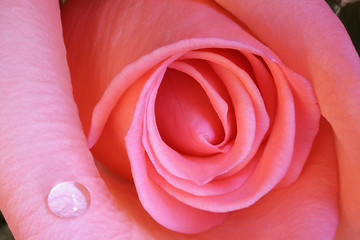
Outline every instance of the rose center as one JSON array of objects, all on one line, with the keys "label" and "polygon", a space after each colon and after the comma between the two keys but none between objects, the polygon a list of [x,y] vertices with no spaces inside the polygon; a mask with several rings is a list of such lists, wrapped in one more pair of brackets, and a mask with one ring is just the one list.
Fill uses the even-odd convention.
[{"label": "rose center", "polygon": [[217,113],[211,103],[206,93],[199,83],[192,77],[182,72],[170,68],[166,72],[158,91],[155,106],[155,110],[157,126],[162,139],[169,146],[180,153],[191,155],[212,155],[221,151],[215,146],[223,141],[225,136],[224,129]]}]

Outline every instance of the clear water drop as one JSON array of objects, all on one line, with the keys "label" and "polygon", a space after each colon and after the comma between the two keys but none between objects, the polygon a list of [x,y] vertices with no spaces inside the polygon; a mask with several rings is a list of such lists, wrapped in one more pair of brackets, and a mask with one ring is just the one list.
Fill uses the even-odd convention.
[{"label": "clear water drop", "polygon": [[72,181],[63,182],[58,184],[52,188],[48,196],[47,201],[49,210],[55,215],[62,218],[72,218],[80,216],[84,214],[89,207],[91,200],[89,192],[85,186],[77,182]]}]

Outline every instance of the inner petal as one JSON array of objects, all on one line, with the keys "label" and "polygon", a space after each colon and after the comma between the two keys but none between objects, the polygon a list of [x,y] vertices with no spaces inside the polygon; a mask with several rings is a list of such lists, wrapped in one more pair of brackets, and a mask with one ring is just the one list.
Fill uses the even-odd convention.
[{"label": "inner petal", "polygon": [[172,69],[168,69],[159,88],[155,105],[155,109],[156,121],[160,135],[164,142],[173,149],[183,154],[192,155],[210,155],[222,152],[216,145],[222,142],[225,136],[224,129],[220,120],[207,95],[200,85],[190,76],[182,72]]},{"label": "inner petal", "polygon": [[210,65],[206,61],[200,60],[193,60],[177,61],[170,64],[169,68],[174,69],[189,75],[198,82],[209,98],[211,103],[221,122],[225,133],[225,137],[221,143],[216,146],[222,149],[228,143],[233,140],[236,135],[236,124],[235,115],[234,111],[233,104],[226,88],[222,81],[212,69]]}]

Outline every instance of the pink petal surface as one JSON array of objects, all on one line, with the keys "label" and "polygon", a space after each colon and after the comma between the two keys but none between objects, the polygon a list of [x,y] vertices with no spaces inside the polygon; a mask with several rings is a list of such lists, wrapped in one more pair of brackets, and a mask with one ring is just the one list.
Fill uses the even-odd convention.
[{"label": "pink petal surface", "polygon": [[[94,153],[104,164],[123,176],[127,177],[126,157],[122,154],[117,157],[113,153],[111,158],[105,156],[115,148],[122,149],[126,141],[128,152],[132,152],[133,143],[141,140],[146,156],[132,153],[130,158],[132,175],[144,207],[153,217],[166,226],[181,232],[196,231],[176,223],[166,206],[159,206],[145,197],[144,192],[148,195],[157,195],[155,188],[143,189],[144,184],[150,184],[154,180],[162,186],[164,190],[184,204],[207,211],[224,212],[246,207],[254,203],[273,188],[292,184],[298,177],[311,147],[312,139],[317,131],[317,122],[319,118],[316,102],[303,79],[298,80],[289,73],[275,55],[225,15],[210,2],[198,1],[181,7],[188,17],[186,22],[192,19],[201,24],[193,26],[192,31],[182,31],[182,36],[178,35],[176,24],[167,30],[168,17],[183,16],[178,12],[163,16],[166,20],[154,26],[154,32],[167,32],[167,38],[160,35],[150,41],[139,59],[114,72],[114,67],[104,67],[95,74],[84,73],[75,68],[75,78],[91,77],[96,84],[97,78],[102,74],[100,88],[105,92],[95,108],[88,140],[91,147],[99,139],[94,149]],[[172,149],[164,141],[172,139],[170,135],[162,136],[165,130],[156,128],[155,101],[161,79],[149,77],[158,71],[162,65],[171,67],[171,63],[179,58],[186,64],[187,54],[191,51],[211,48],[237,50],[247,56],[254,54],[263,58],[264,63],[270,68],[270,72],[276,84],[272,85],[260,80],[260,91],[265,92],[264,86],[270,86],[270,96],[266,95],[266,105],[261,100],[260,92],[256,90],[250,78],[263,73],[257,69],[253,72],[248,67],[257,60],[249,60],[244,66],[245,71],[240,70],[244,64],[231,58],[230,65],[222,55],[209,66],[224,82],[232,102],[237,123],[236,136],[233,145],[228,145],[224,153],[220,153],[206,158],[181,154],[181,152],[194,152],[199,142],[186,146],[185,141],[180,139],[181,144]],[[219,107],[215,107],[210,115],[204,112],[188,122],[206,121],[197,126],[207,126],[206,135],[212,134],[217,144],[222,137],[220,123],[213,124],[211,117],[219,120],[223,126],[226,120],[221,120]],[[146,81],[154,81],[154,85],[143,98],[148,99],[140,106],[146,109],[140,120],[125,116],[134,114],[137,99],[141,99],[140,93]],[[215,179],[227,178],[234,176],[238,178],[227,188],[222,189],[230,195],[218,196],[219,190],[212,186],[200,188]],[[199,64],[178,65],[174,63],[173,67],[200,81],[197,75],[204,70],[193,68]],[[250,166],[242,171],[247,162],[254,156],[265,134],[269,137],[258,152],[259,162],[255,168]],[[293,99],[292,90],[287,81],[294,81],[304,90],[304,97]],[[137,32],[141,32],[143,18],[129,13],[126,22],[134,16]],[[109,54],[106,61],[110,61],[115,55],[117,63],[125,61],[126,57],[133,58],[137,53],[122,56]],[[122,32],[111,45],[114,49],[121,48]],[[90,55],[103,57],[104,49],[95,47]],[[140,8],[145,13],[157,4],[142,4]],[[202,188],[201,193],[193,195],[185,191],[185,186],[191,186],[190,192],[194,193],[196,189]],[[268,131],[267,109],[273,118],[271,122],[271,130]],[[134,169],[143,173],[148,169],[153,177],[149,178],[143,174],[135,174]],[[133,129],[124,142],[122,139],[131,125]],[[295,106],[308,105],[308,110],[300,108],[297,113]],[[139,39],[139,35],[133,35],[132,45]],[[202,11],[206,12],[206,21],[201,19],[204,15],[197,15]],[[220,24],[228,26],[226,29],[213,27]],[[313,127],[296,133],[308,124]],[[303,119],[301,114],[312,114],[313,116]],[[170,9],[176,8],[180,2],[175,1]],[[72,42],[75,38],[69,34],[67,42]],[[216,21],[212,22],[207,18],[213,14]],[[231,193],[227,192],[236,186],[242,186]],[[148,165],[154,163],[154,167],[137,163],[146,161]],[[294,124],[295,120],[304,122],[298,126]],[[271,96],[278,97],[278,101],[270,100]],[[120,25],[116,24],[111,27],[110,32]],[[196,153],[202,155],[209,150],[204,150]],[[163,181],[174,182],[174,187]],[[79,62],[73,58],[69,57],[70,61]],[[170,145],[174,146],[174,140],[170,140]],[[209,221],[208,227],[216,223]],[[175,29],[172,36],[169,29]],[[183,214],[191,214],[190,209]],[[211,196],[202,196],[209,192]],[[98,12],[91,12],[95,17]],[[145,47],[140,42],[138,47]],[[129,98],[122,98],[128,94]],[[86,64],[90,62],[81,60]],[[94,42],[98,43],[99,37]],[[78,93],[78,98],[83,95]]]},{"label": "pink petal surface", "polygon": [[[246,197],[251,196],[250,192],[257,188],[250,183],[246,182],[243,188],[239,189],[228,195],[209,197],[208,198],[196,197],[175,189],[164,181],[158,180],[165,189],[167,191],[178,199],[183,201],[190,205],[201,209],[215,211],[227,211],[230,209],[245,207],[238,204],[246,204]],[[311,97],[312,95],[311,89],[307,85],[303,85],[300,80],[294,81],[298,84],[300,84],[298,89],[303,89],[303,93],[305,94],[307,89],[310,90],[306,99],[306,103],[302,103],[308,108],[307,110],[311,115],[306,117],[310,119],[296,119],[301,123],[314,125],[314,130],[298,131],[299,138],[295,147],[301,151],[293,156],[294,166],[292,166],[293,172],[295,168],[297,173],[289,172],[287,174],[290,179],[282,180],[292,183],[297,178],[307,157],[308,153],[299,149],[303,149],[301,145],[308,144],[314,136],[317,131],[317,123],[319,114],[316,105],[315,99]],[[264,170],[260,170],[262,165],[251,177],[253,182],[258,180],[254,180],[257,173],[259,177],[264,175]],[[264,159],[273,159],[273,157],[278,155],[271,152],[272,154],[261,157]],[[281,174],[273,172],[269,175],[273,181],[276,176],[282,176]],[[244,180],[243,175],[238,176],[242,176],[236,186],[241,186]],[[282,163],[278,165],[282,167],[282,172],[288,170],[283,168],[286,164]],[[263,169],[268,169],[265,171],[271,171],[270,165],[266,165]],[[283,144],[279,144],[275,139],[275,150],[280,145],[285,145]],[[278,102],[284,102],[284,103],[288,101],[288,97],[286,97]],[[232,208],[229,204],[229,201],[233,201],[235,205]],[[233,91],[239,93],[237,89],[232,86],[228,87],[235,90]],[[300,111],[299,116],[307,115]],[[285,151],[282,151],[280,155],[284,156]],[[289,147],[284,146],[284,149],[289,149]],[[299,124],[299,130],[301,130],[301,124]],[[168,161],[174,160],[171,157]],[[251,168],[247,169],[252,172]],[[282,128],[285,124],[281,124]],[[270,140],[270,142],[274,142],[274,140]],[[262,162],[266,164],[266,160]],[[212,205],[213,202],[217,205]],[[266,152],[272,151],[270,149]],[[274,161],[279,163],[281,161]],[[282,132],[274,130],[276,132]],[[244,194],[248,196],[241,195]],[[281,115],[281,108],[280,113]]]},{"label": "pink petal surface", "polygon": [[[235,126],[235,119],[233,106],[227,90],[219,77],[213,72],[209,71],[209,66],[204,62],[196,62],[192,61],[188,62],[176,61],[169,66],[170,68],[187,75],[196,81],[206,93],[209,98],[210,102],[208,102],[207,106],[202,106],[203,108],[207,108],[212,105],[215,110],[222,125],[222,137],[215,141],[208,142],[218,149],[217,154],[226,143],[233,139],[236,131]],[[160,100],[161,94],[158,92],[156,104],[162,104],[166,98]],[[164,118],[164,122],[157,122],[157,126],[162,127],[162,125],[170,121]],[[194,100],[197,98],[198,94],[192,93],[191,95]],[[211,139],[210,136],[217,132],[213,130],[214,133],[208,133],[208,136],[203,136]],[[177,82],[178,86],[182,83],[182,78]],[[184,88],[187,91],[192,88]],[[159,115],[163,112],[159,110]],[[170,134],[174,131],[169,130]],[[169,100],[172,97],[167,96]],[[185,100],[182,97],[181,102]],[[216,120],[216,117],[212,118]],[[181,88],[180,87],[174,89]],[[156,114],[157,118],[158,114]],[[218,132],[220,132],[219,128]]]},{"label": "pink petal surface", "polygon": [[157,80],[161,79],[165,73],[166,62],[153,74],[153,79],[149,79],[143,90],[139,100],[137,104],[133,122],[129,131],[126,137],[126,141],[129,157],[131,160],[131,164],[134,181],[141,202],[144,207],[156,221],[170,229],[186,233],[195,233],[209,229],[211,227],[221,224],[225,219],[227,214],[223,214],[207,212],[196,209],[182,203],[173,198],[165,192],[150,179],[146,171],[147,157],[142,144],[143,120],[146,116],[145,109],[146,111],[147,97],[152,89]]},{"label": "pink petal surface", "polygon": [[[168,69],[160,87],[159,92],[155,92],[156,100],[156,114],[156,120],[155,127],[158,126],[161,137],[171,148],[188,155],[196,155],[203,156],[210,155],[222,152],[218,145],[225,140],[225,133],[223,123],[227,124],[227,115],[228,105],[216,92],[211,95],[214,100],[210,102],[210,100],[206,91],[209,87],[203,90],[202,86],[197,81],[193,81],[190,75],[174,70]],[[216,102],[218,106],[212,106],[212,102]],[[174,129],[177,129],[177,132],[182,134],[174,134]],[[223,116],[222,122],[219,116]]]},{"label": "pink petal surface", "polygon": [[[0,107],[1,111],[0,120],[0,208],[6,219],[15,238],[20,240],[27,239],[97,239],[103,238],[110,239],[115,235],[130,238],[129,226],[131,227],[127,214],[120,209],[125,208],[115,202],[99,174],[88,148],[78,116],[76,106],[73,100],[65,49],[62,36],[59,6],[58,1],[43,0],[36,3],[25,1],[0,1],[0,40],[1,44],[0,65]],[[46,205],[46,199],[49,192],[55,184],[68,180],[79,181],[87,187],[91,195],[91,206],[83,216],[69,221],[57,217],[50,212]],[[103,219],[100,222],[93,219]]]},{"label": "pink petal surface", "polygon": [[[184,235],[167,230],[149,217],[139,204],[133,187],[99,165],[100,176],[88,152],[72,98],[61,35],[57,2],[44,1],[40,7],[22,2],[2,2],[0,13],[7,20],[0,24],[1,32],[7,37],[1,37],[4,54],[0,58],[7,71],[2,71],[1,129],[0,141],[2,154],[1,167],[6,170],[0,173],[1,189],[0,205],[17,239],[47,239],[51,238],[70,239],[75,236],[80,238],[175,239],[236,239],[240,236],[247,239],[278,238],[328,239],[333,237],[337,222],[337,166],[331,127],[323,120],[308,160],[301,174],[296,167],[274,168],[287,178],[283,185],[291,184],[300,173],[299,179],[288,187],[272,191],[248,208],[231,213],[229,218],[224,222],[224,215],[195,209],[176,200],[159,187],[151,176],[146,174],[146,155],[142,159],[141,130],[144,125],[134,123],[128,137],[128,148],[132,159],[134,179],[138,189],[144,188],[138,193],[144,207],[160,222],[169,228],[184,232],[198,232],[215,225],[220,225],[202,234]],[[165,36],[151,37],[153,41],[147,41],[139,34],[142,26],[148,30],[147,17],[153,20],[154,8],[164,7],[160,3],[148,2],[141,5],[127,2],[104,2],[102,8],[95,7],[98,2],[79,1],[73,9],[82,13],[76,17],[79,25],[90,19],[94,27],[90,31],[81,30],[72,36],[84,46],[68,43],[69,57],[72,77],[87,76],[74,85],[76,98],[85,130],[89,128],[90,112],[103,93],[108,88],[96,111],[104,114],[94,119],[94,130],[89,142],[93,144],[104,128],[95,152],[99,152],[101,144],[110,148],[100,156],[109,156],[106,166],[115,165],[113,170],[130,179],[128,161],[124,154],[125,142],[122,138],[127,134],[136,105],[138,115],[146,115],[138,99],[146,81],[154,75],[164,73],[162,67],[191,50],[210,47],[235,49],[247,53],[254,53],[263,57],[276,81],[285,88],[278,88],[280,100],[290,92],[294,99],[294,105],[285,105],[273,114],[281,117],[285,109],[297,120],[297,109],[303,113],[310,112],[316,115],[316,108],[306,109],[305,104],[316,105],[312,98],[303,102],[295,88],[310,95],[310,90],[301,78],[284,68],[278,59],[276,63],[267,60],[277,58],[259,43],[241,31],[228,15],[222,15],[216,5],[197,2],[174,1],[165,7],[176,10],[179,17],[182,9],[190,18]],[[48,212],[44,200],[48,191],[55,183],[69,179],[80,181],[89,188],[92,198],[92,205],[86,214],[80,218],[64,221],[55,217]],[[352,150],[358,137],[356,131],[352,134],[334,120],[338,142],[345,144],[338,147],[340,159],[355,159],[357,153]],[[124,41],[135,45],[130,55],[123,52],[101,58],[96,55],[110,52],[91,49],[93,39],[97,42],[106,41],[102,48],[110,48]],[[295,133],[294,145],[295,155],[301,156],[294,163],[301,168],[306,152],[296,152],[296,143],[304,140],[315,132],[316,128],[303,135],[295,134],[302,126],[289,126]],[[356,229],[356,222],[351,222],[357,215],[349,203],[344,210],[345,219],[352,224],[343,225],[339,232],[351,228]],[[106,18],[100,17],[96,23],[97,14],[107,12],[106,17],[115,17],[119,11],[128,9],[129,15],[120,17],[110,27]],[[73,54],[81,56],[82,51],[87,52],[86,61],[101,67],[83,68],[84,61],[77,61]],[[130,27],[119,32],[114,29],[132,19],[139,19],[136,32],[132,32],[134,25],[124,24]],[[177,21],[163,21],[149,23],[165,29]],[[127,67],[115,77],[119,69],[146,53],[151,53]],[[357,115],[344,110],[340,116],[348,116],[351,126]],[[354,170],[346,165],[341,171],[349,173],[341,178],[351,177]],[[216,16],[217,20],[210,23],[212,28],[206,27],[209,22],[197,20],[202,17],[211,19]],[[287,121],[277,120],[269,126],[274,130]],[[343,192],[342,202],[351,203],[352,199]],[[165,19],[176,16],[173,11],[164,12]],[[99,86],[92,88],[99,76],[103,80]],[[177,216],[171,215],[170,206],[175,207]],[[78,89],[84,81],[88,83],[88,88]],[[104,35],[92,34],[92,30],[108,33]],[[194,37],[199,39],[184,40],[177,44],[172,42]],[[291,85],[285,87],[287,78],[291,79]],[[199,225],[185,221],[189,217]],[[269,179],[270,186],[279,180]],[[166,44],[172,45],[150,52]],[[261,166],[269,166],[266,161],[262,161]],[[312,117],[302,121],[316,121]],[[222,29],[223,24],[230,27],[226,30]],[[259,75],[259,70],[255,72],[249,76]],[[133,118],[140,123],[145,119]],[[80,37],[85,37],[87,41],[79,41]],[[89,14],[95,18],[85,18]],[[114,78],[109,89],[108,84]],[[19,207],[13,208],[14,202]],[[354,83],[351,76],[349,82]],[[217,36],[226,38],[221,40]]]},{"label": "pink petal surface", "polygon": [[359,102],[360,90],[360,60],[344,27],[324,1],[276,1],[245,1],[217,0],[217,2],[234,14],[239,20],[244,22],[264,43],[276,52],[286,64],[297,72],[311,81],[320,105],[321,112],[331,124],[337,136],[336,147],[339,160],[340,182],[341,221],[337,237],[340,239],[345,238],[352,238],[360,235],[360,210],[359,206],[360,198],[360,179],[358,173],[360,166],[358,159],[360,158],[360,144],[358,140],[360,136],[360,106]]},{"label": "pink petal surface", "polygon": [[[307,162],[299,179],[290,187],[279,189],[268,194],[249,208],[233,212],[229,216],[224,223],[208,231],[202,233],[191,235],[186,234],[184,235],[173,232],[169,232],[161,226],[147,218],[144,212],[140,213],[141,206],[136,201],[132,201],[129,193],[127,205],[128,210],[132,212],[135,222],[143,227],[143,231],[149,231],[146,229],[151,229],[151,234],[148,235],[148,239],[166,239],[168,238],[175,239],[213,240],[218,239],[291,239],[295,238],[304,239],[333,239],[338,221],[338,190],[336,154],[334,150],[334,138],[332,130],[329,124],[325,120],[321,120],[320,129],[315,141]],[[102,170],[102,175],[112,191],[119,201],[124,203],[124,192],[127,192],[122,185],[122,180],[113,174]],[[136,195],[133,191],[132,195]]]},{"label": "pink petal surface", "polygon": [[[250,98],[241,85],[235,85],[235,91],[229,93],[232,97],[236,95],[236,99],[233,99],[235,115],[237,116],[237,124],[238,128],[237,132],[241,132],[241,137],[237,137],[230,151],[223,154],[219,154],[207,157],[187,156],[183,156],[167,146],[165,142],[162,141],[155,128],[149,127],[146,129],[149,131],[150,141],[153,147],[154,152],[157,156],[158,161],[167,169],[175,175],[182,178],[194,181],[199,184],[205,184],[217,176],[228,170],[238,162],[245,158],[250,149],[254,138],[255,130],[255,117]],[[154,114],[150,112],[154,108],[150,106],[149,116],[153,118]]]}]

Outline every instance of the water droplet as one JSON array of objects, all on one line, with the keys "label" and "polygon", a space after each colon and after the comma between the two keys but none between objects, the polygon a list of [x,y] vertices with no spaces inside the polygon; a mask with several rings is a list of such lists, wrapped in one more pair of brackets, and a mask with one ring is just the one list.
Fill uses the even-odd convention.
[{"label": "water droplet", "polygon": [[57,216],[63,218],[72,218],[80,216],[85,213],[89,206],[91,200],[89,192],[85,186],[77,182],[72,181],[63,182],[58,184],[52,188],[48,196],[48,207],[51,212]]}]

